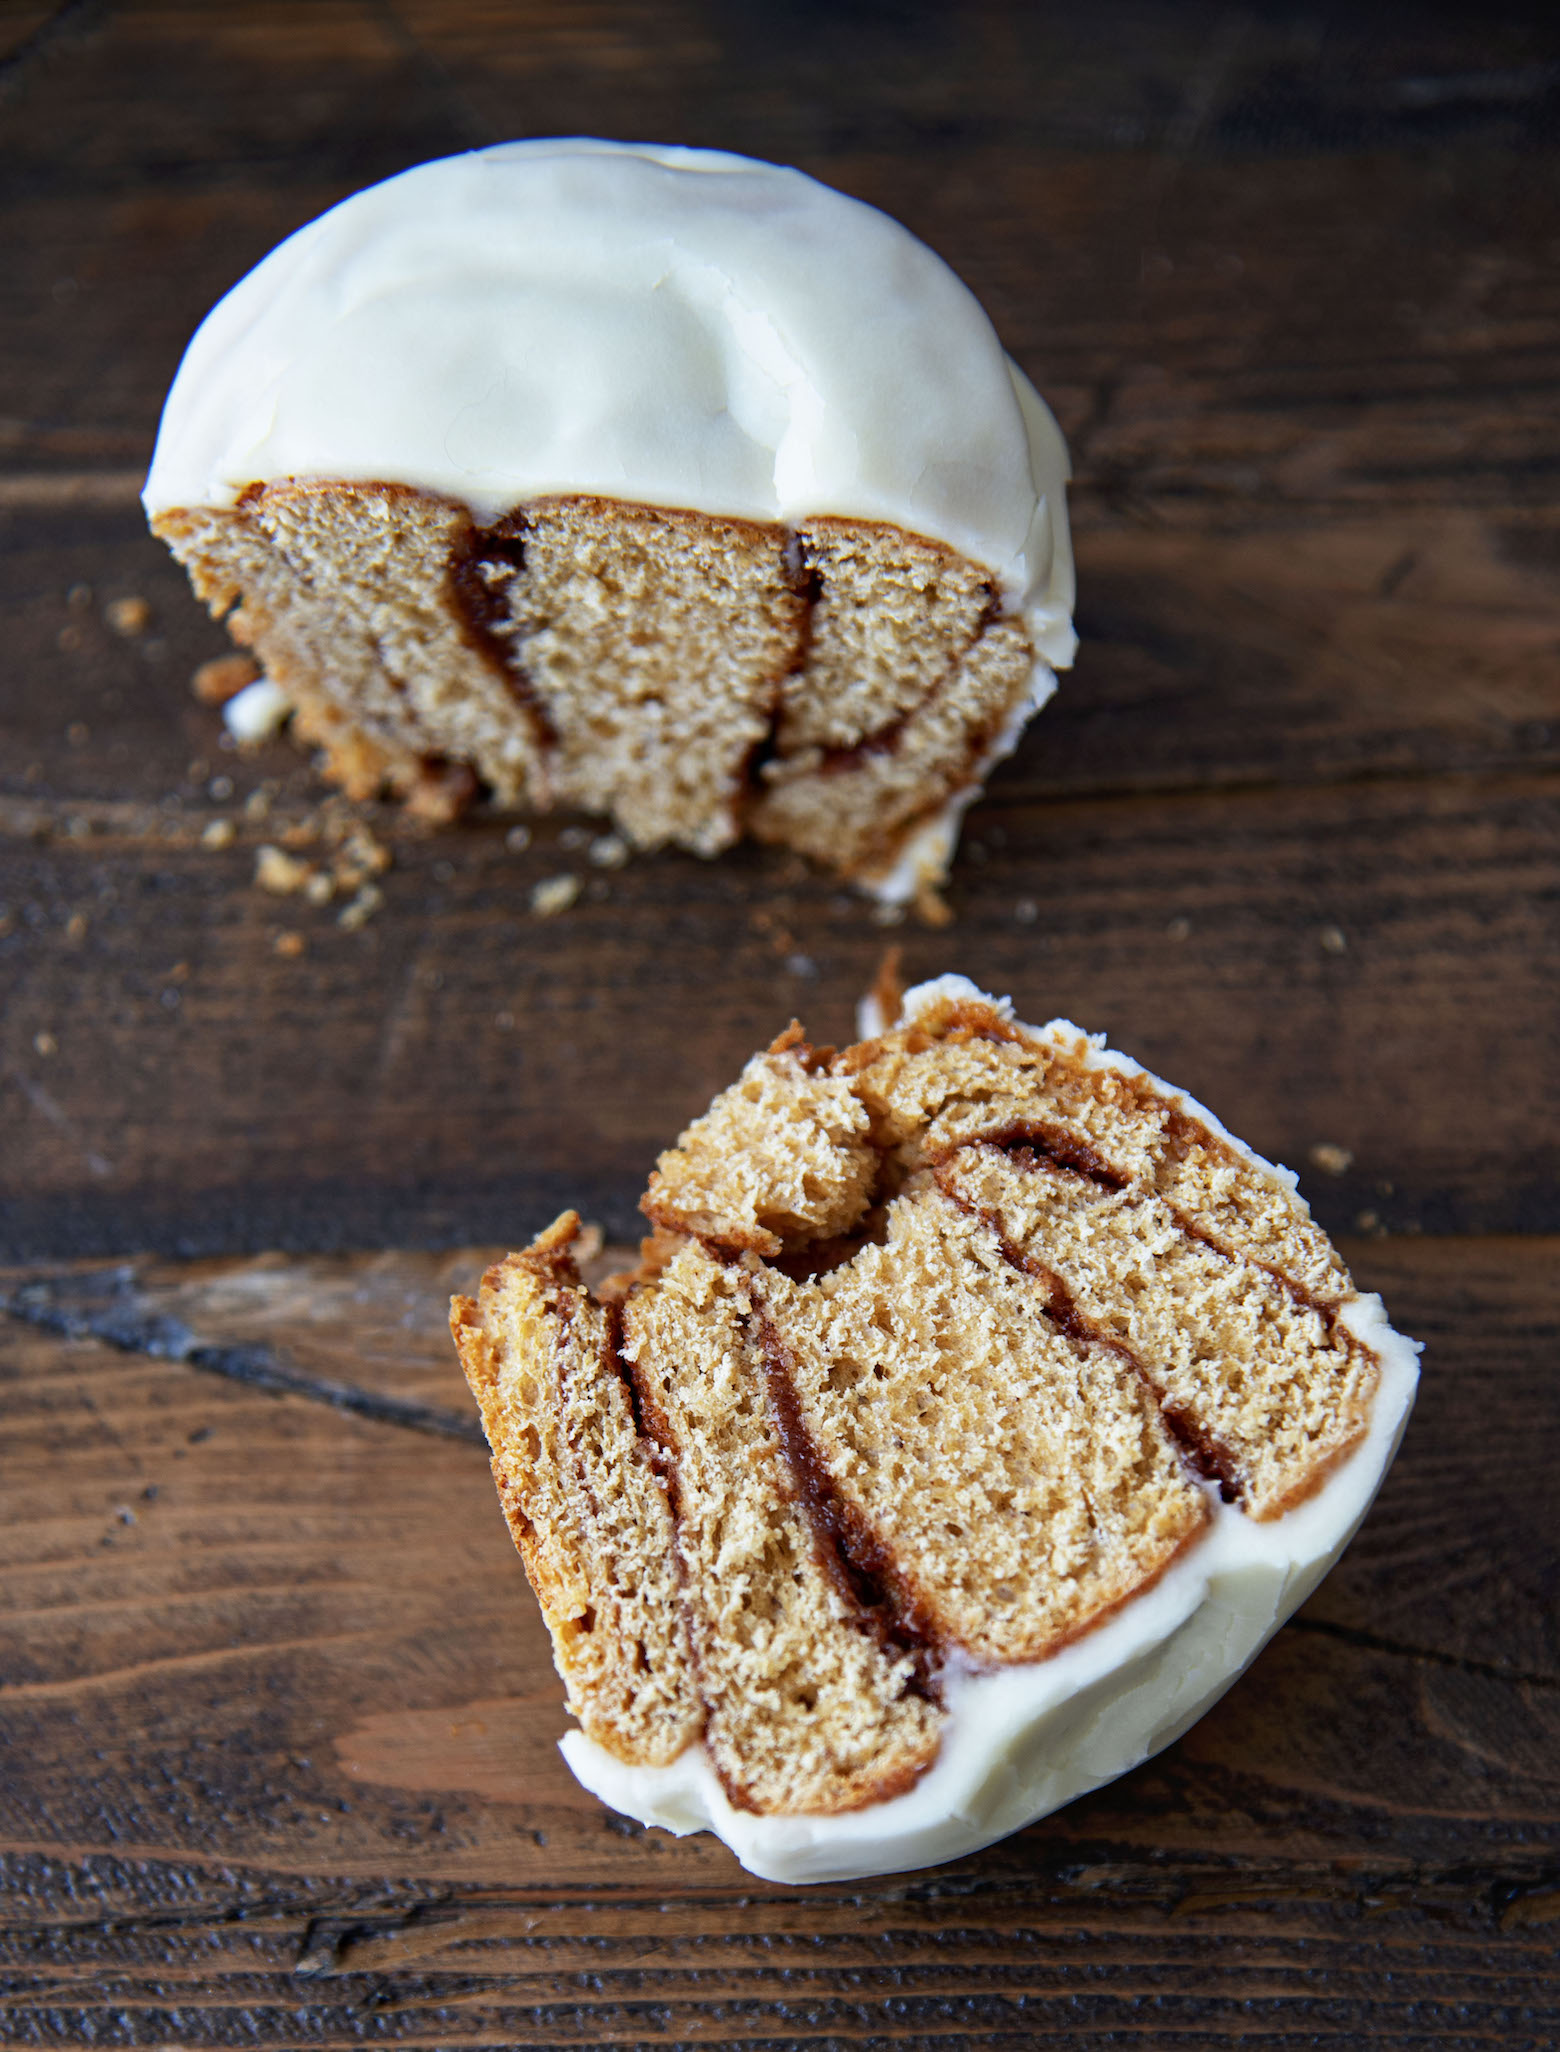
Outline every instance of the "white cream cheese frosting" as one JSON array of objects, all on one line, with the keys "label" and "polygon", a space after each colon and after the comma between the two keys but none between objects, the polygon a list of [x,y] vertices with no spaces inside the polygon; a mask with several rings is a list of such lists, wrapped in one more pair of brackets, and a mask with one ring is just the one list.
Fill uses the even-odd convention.
[{"label": "white cream cheese frosting", "polygon": [[827,514],[890,522],[946,543],[990,570],[1049,664],[1071,661],[1073,575],[1064,499],[1067,451],[1052,415],[1001,346],[979,303],[943,261],[889,217],[800,173],[725,153],[577,140],[516,142],[422,165],[348,199],[286,240],[223,299],[192,340],[166,404],[144,499],[148,512],[232,504],[249,485],[291,477],[403,483],[463,501],[484,524],[530,497],[580,492],[787,524]]},{"label": "white cream cheese frosting", "polygon": [[[1333,1565],[1361,1523],[1402,1437],[1418,1382],[1417,1344],[1391,1330],[1379,1297],[1362,1294],[1343,1305],[1339,1321],[1378,1358],[1379,1377],[1367,1436],[1312,1497],[1276,1520],[1256,1522],[1209,1487],[1211,1523],[1165,1574],[1091,1633],[1046,1660],[979,1673],[955,1666],[944,1671],[945,1726],[937,1761],[908,1793],[856,1812],[827,1816],[760,1816],[732,1808],[701,1744],[661,1769],[624,1765],[577,1729],[560,1746],[576,1778],[613,1809],[679,1835],[706,1829],[721,1837],[749,1872],[789,1884],[838,1881],[918,1868],[973,1852],[1129,1770],[1174,1740],[1222,1695]],[[1293,1189],[1293,1173],[1263,1161],[1185,1093],[1150,1076],[1152,1084],[1267,1174]],[[898,1023],[906,1023],[940,996],[997,1002],[960,976],[947,976],[907,992]],[[1136,1076],[1150,1074],[1097,1039],[1088,1040],[1090,1062]],[[1033,1030],[1075,1049],[1082,1035],[1066,1020]],[[860,1025],[868,1036],[888,1026],[869,999]]]}]

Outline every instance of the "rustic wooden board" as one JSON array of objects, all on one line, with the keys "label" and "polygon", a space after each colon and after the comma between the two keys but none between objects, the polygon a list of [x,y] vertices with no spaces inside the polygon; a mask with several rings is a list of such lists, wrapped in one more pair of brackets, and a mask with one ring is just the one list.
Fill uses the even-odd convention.
[{"label": "rustic wooden board", "polygon": [[[531,884],[584,862],[549,829],[517,860],[491,825],[400,846],[382,917],[359,936],[244,888],[256,848],[318,795],[286,748],[237,764],[185,681],[221,641],[141,526],[133,495],[166,378],[199,311],[279,234],[376,169],[535,121],[569,79],[571,118],[608,129],[661,112],[666,130],[790,154],[901,211],[963,265],[1073,433],[1084,646],[1078,669],[975,813],[955,884],[956,929],[911,943],[912,970],[954,965],[1121,1040],[1210,1097],[1261,1146],[1300,1165],[1319,1140],[1350,1148],[1357,1170],[1312,1189],[1326,1220],[1445,1230],[1554,1229],[1555,1148],[1527,1106],[1555,1089],[1554,983],[1559,519],[1551,445],[1560,367],[1551,247],[1560,213],[1522,148],[1547,90],[1529,30],[1484,37],[1401,43],[1387,27],[1328,52],[1243,15],[1162,23],[1123,70],[1107,38],[988,7],[898,49],[851,23],[817,20],[790,56],[714,13],[674,9],[652,66],[632,9],[530,14],[525,34],[471,6],[397,13],[347,6],[284,9],[75,11],[35,44],[6,142],[22,197],[8,222],[26,295],[49,314],[0,343],[22,401],[0,490],[0,626],[17,668],[0,720],[0,960],[14,996],[0,1021],[0,1089],[18,1135],[0,1163],[5,1242],[18,1250],[453,1242],[526,1232],[574,1196],[621,1234],[654,1150],[791,1008],[836,1035],[875,967],[880,937],[865,908],[777,861],[746,853],[709,870],[677,856],[597,877],[577,913],[545,929],[528,912]],[[104,610],[129,594],[150,602],[147,630],[117,637]],[[239,842],[221,859],[192,846],[213,818],[238,816]],[[240,802],[263,779],[284,786],[272,821],[245,821]],[[278,934],[304,931],[307,959],[275,960]],[[1317,133],[1296,155],[1303,106]]]},{"label": "rustic wooden board", "polygon": [[[20,914],[3,948],[9,981],[2,1047],[12,1140],[0,1168],[6,1235],[17,1250],[305,1246],[512,1238],[574,1202],[623,1238],[658,1149],[797,1011],[821,1039],[846,1037],[888,937],[861,903],[794,867],[743,851],[717,865],[669,855],[601,878],[547,826],[521,858],[507,852],[502,822],[399,845],[383,915],[360,933],[342,933],[335,914],[251,889],[255,847],[289,816],[281,809],[219,857],[197,843],[208,808],[69,804],[92,835],[16,833],[0,847],[0,884]],[[905,966],[915,976],[954,966],[1015,997],[1027,1017],[1073,1016],[1203,1097],[1261,1150],[1299,1166],[1328,1226],[1346,1227],[1363,1211],[1404,1230],[1557,1229],[1554,1123],[1532,1109],[1558,1096],[1554,874],[1560,815],[1550,780],[1519,776],[1038,804],[995,788],[972,823],[948,931],[906,931]],[[540,921],[527,902],[534,882],[567,869],[593,878],[573,913]],[[1317,1176],[1307,1153],[1327,1141],[1354,1153],[1348,1176]],[[282,931],[306,936],[301,958],[274,953]],[[39,817],[25,798],[7,809],[18,823]]]},{"label": "rustic wooden board", "polygon": [[[1556,1527],[1560,829],[1559,28],[1544,9],[1280,11],[1228,5],[867,9],[557,0],[21,0],[0,9],[0,391],[0,1259],[0,2040],[111,2045],[1093,2043],[1553,2044],[1560,2035],[1560,1541]],[[986,1854],[933,1874],[810,1892],[755,1883],[715,1844],[626,1827],[577,1791],[555,1753],[562,1703],[441,1326],[444,1296],[570,1201],[626,1239],[653,1154],[791,1011],[838,1038],[890,941],[913,976],[951,967],[1116,1038],[1289,1163],[1361,1277],[1431,1349],[1406,1450],[1348,1558],[1221,1706],[1161,1760]],[[135,504],[166,383],[200,314],[277,239],[350,190],[423,158],[516,133],[656,134],[791,160],[898,214],[956,263],[1058,411],[1074,449],[1080,664],[972,815],[943,930],[894,927],[799,864],[756,852],[591,869],[579,820],[546,821],[518,854],[492,818],[421,836],[382,816],[385,906],[363,930],[252,885],[257,847],[308,831],[321,791],[285,745],[237,757],[187,680],[221,645]],[[570,915],[538,921],[530,887],[569,869],[587,886]]]},{"label": "rustic wooden board", "polygon": [[676,1840],[611,1818],[572,1784],[553,1747],[566,1722],[539,1620],[503,1530],[442,1325],[445,1294],[478,1271],[480,1254],[249,1260],[5,1275],[2,1652],[5,2007],[20,2036],[259,2043],[345,2040],[369,2001],[378,2028],[437,2043],[819,2038],[894,2028],[919,2038],[1119,2027],[1221,2031],[1255,2015],[1326,2033],[1330,2011],[1426,2042],[1454,2021],[1438,1990],[1457,1985],[1461,2031],[1542,2043],[1557,1915],[1559,1635],[1545,1597],[1560,1567],[1547,1490],[1560,1450],[1560,1419],[1546,1399],[1560,1317],[1555,1241],[1360,1242],[1347,1251],[1431,1348],[1429,1377],[1403,1453],[1362,1536],[1325,1586],[1217,1710],[1160,1760],[998,1847],[937,1873],[800,1893],[752,1881],[711,1839]]}]

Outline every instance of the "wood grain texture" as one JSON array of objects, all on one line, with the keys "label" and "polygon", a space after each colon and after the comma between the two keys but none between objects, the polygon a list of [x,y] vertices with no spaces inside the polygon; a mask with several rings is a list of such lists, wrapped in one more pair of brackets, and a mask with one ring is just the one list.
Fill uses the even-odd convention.
[{"label": "wood grain texture", "polygon": [[[1457,1984],[1464,2030],[1542,2044],[1560,1886],[1560,1641],[1542,1603],[1560,1568],[1545,1492],[1560,1448],[1548,1387],[1560,1313],[1554,1240],[1349,1245],[1362,1281],[1386,1286],[1395,1316],[1430,1339],[1432,1371],[1404,1450],[1361,1537],[1326,1584],[1217,1709],[1160,1760],[992,1850],[932,1874],[800,1893],[752,1881],[709,1839],[674,1840],[612,1818],[573,1785],[553,1747],[566,1722],[538,1616],[499,1524],[482,1450],[429,1423],[465,1398],[440,1330],[444,1293],[476,1274],[482,1254],[235,1261],[9,1274],[0,1282],[5,1592],[0,1720],[12,1772],[0,1803],[7,2016],[31,2039],[284,2043],[306,2014],[311,2040],[346,2043],[365,2027],[428,2042],[725,2042],[748,2034],[810,2042],[891,2029],[984,2042],[1106,2028],[1228,2030],[1243,2016],[1326,2032],[1329,2005],[1412,2042],[1456,2023],[1435,1988]],[[220,1359],[236,1331],[295,1383],[268,1390]],[[408,1406],[401,1419],[351,1410],[338,1397],[354,1325],[359,1393]],[[156,1358],[176,1328],[195,1345],[180,1362]]]},{"label": "wood grain texture", "polygon": [[[221,859],[193,845],[263,778],[283,784],[282,825],[316,794],[289,750],[236,765],[185,680],[219,645],[132,503],[164,383],[199,311],[276,236],[376,170],[558,114],[609,131],[662,115],[664,131],[788,154],[901,212],[961,265],[1061,412],[1074,441],[1083,652],[1076,672],[977,810],[955,882],[956,930],[912,949],[912,969],[957,963],[1039,1015],[1066,1010],[1212,1098],[1263,1149],[1300,1164],[1319,1141],[1354,1153],[1353,1177],[1313,1188],[1326,1220],[1445,1230],[1554,1229],[1555,1143],[1526,1106],[1553,1089],[1560,516],[1550,444],[1557,386],[1552,195],[1523,152],[1549,92],[1538,30],[1337,33],[1322,45],[1237,13],[1134,22],[1135,60],[1115,65],[1112,35],[992,7],[922,24],[890,57],[882,30],[810,14],[805,37],[689,5],[668,14],[653,64],[635,10],[506,10],[310,8],[76,10],[32,55],[6,139],[23,202],[9,218],[26,303],[10,366],[21,402],[0,491],[0,628],[16,655],[0,757],[0,1088],[18,1136],[0,1164],[3,1240],[18,1252],[457,1241],[527,1233],[572,1197],[625,1233],[647,1160],[787,1011],[840,1034],[881,942],[866,908],[752,851],[709,869],[675,856],[592,877],[579,912],[545,928],[528,911],[532,884],[585,862],[550,826],[521,860],[487,824],[400,848],[384,914],[355,937],[244,887],[276,823],[245,822]],[[152,607],[146,633],[116,637],[104,609],[133,593]],[[1451,1059],[1473,1067],[1464,1094],[1411,1087]],[[277,934],[302,928],[307,959],[277,961]]]},{"label": "wood grain texture", "polygon": [[[17,1251],[209,1250],[507,1238],[532,1233],[570,1201],[623,1238],[658,1150],[795,1011],[823,1039],[847,1037],[886,940],[866,907],[819,880],[745,850],[718,864],[666,856],[602,877],[548,825],[521,858],[508,853],[501,822],[398,845],[383,914],[361,933],[341,932],[335,914],[253,889],[254,853],[289,817],[279,809],[218,856],[198,844],[205,808],[68,803],[45,814],[27,799],[3,808],[23,828],[0,845],[0,886],[20,916],[1,944],[9,983],[0,1046],[12,1142],[0,1167],[6,1238]],[[950,933],[908,935],[905,967],[918,976],[956,965],[1037,1020],[1064,1013],[1204,1098],[1261,1151],[1299,1166],[1326,1225],[1345,1228],[1364,1210],[1400,1230],[1556,1230],[1555,1130],[1532,1109],[1560,1093],[1555,1017],[1557,791],[1541,776],[1033,804],[999,780],[970,825]],[[588,878],[581,904],[563,920],[537,919],[527,897],[536,881],[567,870]],[[1354,1154],[1347,1176],[1318,1177],[1307,1154],[1326,1141]],[[275,954],[284,930],[306,936],[300,959]]]},{"label": "wood grain texture", "polygon": [[[1560,1163],[1560,428],[1560,29],[1542,8],[1275,10],[1236,4],[860,8],[623,0],[24,0],[0,9],[0,391],[0,1259],[0,2040],[53,2045],[1258,2044],[1551,2045],[1560,2037],[1560,1542],[1554,1510]],[[445,1296],[571,1201],[626,1238],[652,1157],[791,1013],[840,1038],[890,939],[913,977],[959,966],[1039,1018],[1066,1012],[1194,1091],[1301,1183],[1358,1274],[1430,1348],[1406,1449],[1346,1560],[1219,1708],[1158,1762],[969,1862],[845,1890],[783,1891],[744,1877],[721,1848],[611,1819],[561,1769],[562,1700],[441,1326]],[[395,861],[368,926],[253,887],[258,846],[307,834],[320,788],[285,745],[237,757],[187,680],[221,646],[135,503],[167,383],[197,319],[276,240],[354,188],[440,152],[547,131],[662,136],[790,160],[902,217],[959,268],[1057,410],[1073,446],[1080,664],[971,816],[943,930],[895,929],[798,863],[757,851],[593,869],[583,821],[544,821],[520,853],[492,817],[429,835],[375,818]],[[530,888],[567,870],[585,883],[572,914],[537,920]]]}]

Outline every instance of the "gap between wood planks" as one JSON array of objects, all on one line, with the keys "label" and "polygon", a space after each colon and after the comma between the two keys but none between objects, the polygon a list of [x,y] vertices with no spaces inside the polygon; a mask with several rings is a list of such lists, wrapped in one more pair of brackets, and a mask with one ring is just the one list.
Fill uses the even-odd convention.
[{"label": "gap between wood planks", "polygon": [[58,4],[35,25],[0,62],[0,98],[9,97],[42,54],[74,25],[88,26],[93,16],[101,12],[100,0],[60,0]]},{"label": "gap between wood planks", "polygon": [[486,1446],[479,1422],[436,1406],[379,1393],[293,1367],[268,1346],[205,1342],[181,1319],[157,1308],[141,1291],[133,1263],[119,1263],[102,1268],[18,1278],[0,1291],[0,1310],[16,1321],[70,1338],[89,1338],[123,1351],[176,1362],[274,1393],[294,1395],[369,1419]]}]

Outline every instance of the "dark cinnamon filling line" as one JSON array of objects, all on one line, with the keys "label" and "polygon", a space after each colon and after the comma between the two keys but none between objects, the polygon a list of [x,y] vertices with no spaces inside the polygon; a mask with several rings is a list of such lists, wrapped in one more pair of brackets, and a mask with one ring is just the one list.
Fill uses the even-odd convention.
[{"label": "dark cinnamon filling line", "polygon": [[[891,1660],[909,1654],[914,1663],[906,1691],[939,1705],[936,1641],[916,1627],[910,1612],[895,1599],[892,1558],[863,1519],[839,1499],[805,1425],[783,1347],[768,1320],[760,1310],[747,1322],[749,1341],[755,1340],[763,1363],[766,1395],[785,1461],[794,1479],[821,1565],[852,1612],[852,1623],[871,1634]],[[621,1303],[604,1305],[608,1322],[602,1366],[617,1376],[626,1392],[638,1437],[666,1488],[674,1530],[681,1524],[677,1445],[669,1420],[637,1365],[626,1360],[622,1350],[623,1317]],[[702,1679],[697,1625],[681,1546],[675,1547],[675,1563],[689,1660],[707,1731],[712,1705]],[[711,1762],[731,1806],[755,1814],[762,1813],[749,1788],[716,1759]],[[887,1787],[877,1799],[904,1792],[918,1777],[919,1769],[900,1785]]]},{"label": "dark cinnamon filling line", "polygon": [[[1336,1328],[1341,1300],[1320,1297],[1273,1264],[1251,1253],[1237,1255],[1217,1237],[1165,1200],[1178,1229],[1226,1259],[1243,1259],[1272,1277],[1301,1307],[1317,1314],[1332,1334]],[[1154,1105],[1162,1110],[1166,1160],[1173,1166],[1179,1166],[1196,1146],[1225,1160],[1233,1159],[1233,1152],[1188,1114],[1155,1098]]]},{"label": "dark cinnamon filling line", "polygon": [[896,754],[910,725],[948,689],[992,626],[1004,616],[1001,600],[994,587],[987,586],[987,599],[973,634],[923,694],[901,712],[853,743],[824,749],[813,773],[822,777],[835,777],[864,767],[874,759]]},{"label": "dark cinnamon filling line", "polygon": [[943,1648],[934,1623],[905,1584],[892,1551],[863,1514],[842,1496],[806,1423],[788,1352],[763,1308],[756,1306],[749,1331],[762,1360],[768,1407],[801,1504],[812,1531],[819,1563],[854,1614],[852,1621],[870,1634],[890,1659],[910,1658],[913,1664],[907,1691],[940,1706],[942,1698],[938,1671]]},{"label": "dark cinnamon filling line", "polygon": [[784,716],[787,688],[793,678],[803,674],[811,654],[816,611],[823,589],[821,572],[807,556],[800,534],[789,530],[782,549],[783,579],[799,602],[795,639],[789,660],[775,680],[768,708],[766,730],[746,753],[737,782],[736,824],[740,825],[744,805],[762,793],[764,768],[779,757],[779,731]]},{"label": "dark cinnamon filling line", "polygon": [[1005,1153],[1019,1169],[1034,1171],[1043,1161],[1086,1179],[1113,1193],[1128,1188],[1131,1179],[1113,1166],[1082,1136],[1060,1125],[1045,1121],[1017,1120],[979,1136],[979,1144]]},{"label": "dark cinnamon filling line", "polygon": [[507,594],[512,580],[524,567],[526,520],[522,513],[511,513],[487,529],[469,526],[452,549],[447,563],[447,585],[451,602],[459,618],[465,639],[502,677],[528,723],[537,747],[545,751],[557,746],[558,733],[547,708],[517,656],[512,638],[499,631],[511,617]]},{"label": "dark cinnamon filling line", "polygon": [[822,751],[812,773],[825,778],[835,777],[861,769],[874,759],[893,755],[898,751],[909,723],[950,681],[944,677],[917,703],[854,743],[834,746]]},{"label": "dark cinnamon filling line", "polygon": [[678,1454],[669,1420],[635,1364],[628,1361],[622,1351],[623,1315],[620,1301],[604,1304],[607,1330],[603,1355],[605,1364],[624,1389],[637,1436],[647,1451],[653,1469],[666,1486],[669,1507],[675,1525],[679,1515]]},{"label": "dark cinnamon filling line", "polygon": [[[962,1145],[983,1144],[999,1148],[1020,1168],[1031,1172],[1045,1163],[1083,1176],[1111,1192],[1128,1189],[1132,1181],[1077,1135],[1045,1122],[1017,1121],[979,1136],[979,1143],[961,1142],[940,1158],[949,1161]],[[1319,1317],[1331,1342],[1341,1342],[1347,1352],[1375,1360],[1371,1351],[1340,1326],[1341,1299],[1320,1297],[1273,1263],[1257,1255],[1233,1249],[1218,1236],[1161,1196],[1174,1224],[1182,1234],[1228,1262],[1253,1267],[1270,1277],[1299,1307]],[[1196,1147],[1227,1159],[1231,1151],[1195,1119],[1147,1091],[1139,1097],[1162,1115],[1166,1162],[1177,1167]]]},{"label": "dark cinnamon filling line", "polygon": [[[1340,1300],[1320,1298],[1271,1263],[1251,1254],[1238,1254],[1211,1232],[1201,1227],[1177,1207],[1163,1200],[1178,1230],[1222,1258],[1230,1261],[1245,1262],[1266,1274],[1287,1293],[1298,1306],[1320,1317],[1331,1338],[1337,1335]],[[1360,1346],[1350,1335],[1345,1335],[1345,1345],[1352,1350]]]},{"label": "dark cinnamon filling line", "polygon": [[[1131,1187],[1131,1179],[1106,1161],[1087,1142],[1063,1128],[1038,1122],[1019,1121],[981,1135],[978,1142],[1004,1151],[1018,1168],[1032,1172],[1045,1163],[1083,1176],[1113,1193]],[[1178,1231],[1226,1261],[1256,1267],[1281,1287],[1299,1307],[1318,1315],[1331,1338],[1337,1336],[1340,1302],[1319,1297],[1275,1265],[1252,1254],[1237,1252],[1175,1205],[1162,1198]],[[1206,1146],[1212,1137],[1183,1115],[1172,1114],[1165,1127],[1174,1144],[1173,1162],[1183,1159],[1193,1143]],[[1360,1345],[1346,1335],[1346,1344],[1352,1351]]]},{"label": "dark cinnamon filling line", "polygon": [[962,1197],[939,1172],[935,1180],[944,1197],[965,1215],[978,1220],[992,1235],[1005,1262],[1044,1286],[1049,1296],[1041,1311],[1063,1336],[1077,1343],[1102,1347],[1117,1355],[1151,1395],[1163,1421],[1188,1464],[1203,1479],[1218,1483],[1222,1502],[1233,1503],[1243,1499],[1243,1484],[1236,1454],[1170,1399],[1135,1349],[1082,1313],[1061,1275],[1010,1241],[995,1213]]},{"label": "dark cinnamon filling line", "polygon": [[[602,1357],[605,1368],[617,1377],[626,1394],[639,1443],[646,1449],[653,1471],[664,1486],[674,1534],[673,1557],[683,1637],[701,1715],[700,1738],[707,1732],[711,1711],[710,1698],[703,1684],[698,1635],[686,1562],[676,1536],[681,1520],[678,1453],[669,1420],[636,1364],[627,1360],[622,1350],[623,1316],[621,1300],[605,1304],[606,1334]],[[722,1773],[718,1775],[734,1808],[754,1809],[746,1790]]]}]

